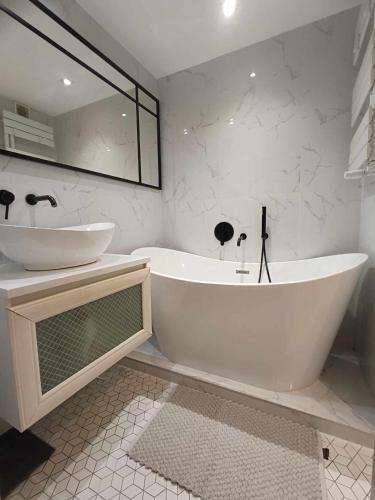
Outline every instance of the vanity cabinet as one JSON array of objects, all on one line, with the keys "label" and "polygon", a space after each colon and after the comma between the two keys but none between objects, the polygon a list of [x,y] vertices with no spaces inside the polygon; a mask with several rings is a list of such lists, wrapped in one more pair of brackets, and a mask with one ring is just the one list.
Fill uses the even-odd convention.
[{"label": "vanity cabinet", "polygon": [[150,337],[151,333],[150,280],[149,270],[144,263],[118,271],[113,275],[106,273],[81,285],[82,278],[60,290],[54,286],[51,292],[45,291],[8,301],[3,310],[4,328],[1,338],[5,350],[9,349],[8,367],[2,364],[0,371],[0,384],[13,386],[13,391],[8,387],[0,401],[0,416],[22,432],[60,404]]}]

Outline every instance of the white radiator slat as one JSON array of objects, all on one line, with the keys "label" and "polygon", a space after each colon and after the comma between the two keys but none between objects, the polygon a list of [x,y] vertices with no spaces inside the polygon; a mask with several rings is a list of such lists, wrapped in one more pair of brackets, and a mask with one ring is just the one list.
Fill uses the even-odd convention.
[{"label": "white radiator slat", "polygon": [[365,0],[361,5],[357,21],[355,33],[355,38],[353,54],[353,65],[356,65],[364,42],[371,18],[374,7],[375,0]]},{"label": "white radiator slat", "polygon": [[[43,145],[53,149],[55,148],[54,133],[53,127],[41,123],[21,116],[3,109],[4,138],[6,150],[37,157],[42,157],[36,154],[31,154],[30,151],[20,149],[16,147],[16,138],[22,139]],[[42,158],[53,159],[53,154],[51,157],[47,155]]]},{"label": "white radiator slat", "polygon": [[352,101],[352,116],[351,125],[354,126],[368,97],[373,85],[375,76],[374,43],[374,32],[371,37],[364,56],[354,85]]},{"label": "white radiator slat", "polygon": [[371,167],[375,167],[375,138],[374,129],[375,123],[374,125],[375,119],[375,109],[372,107],[370,107],[369,131],[368,153],[367,166]]},{"label": "white radiator slat", "polygon": [[39,130],[44,131],[48,133],[53,134],[53,127],[44,124],[37,121],[33,120],[30,119],[9,111],[5,110],[3,110],[3,118],[13,120],[18,123],[27,125]]},{"label": "white radiator slat", "polygon": [[14,129],[11,127],[4,127],[4,131],[8,134],[13,136],[40,144],[47,146],[51,148],[54,148],[54,142],[44,137],[20,130]]},{"label": "white radiator slat", "polygon": [[8,119],[4,119],[4,125],[12,129],[21,131],[29,133],[42,138],[48,139],[52,142],[54,142],[54,137],[53,132],[47,132],[36,128],[32,126],[28,125]]},{"label": "white radiator slat", "polygon": [[365,114],[358,127],[352,139],[350,146],[349,169],[360,169],[367,160],[368,150],[368,145],[370,137],[370,107]]},{"label": "white radiator slat", "polygon": [[367,175],[369,175],[369,169],[372,169],[371,174],[372,176],[375,164],[375,138],[374,131],[375,111],[371,105],[364,115],[351,141],[350,148],[349,169],[345,174],[345,178],[355,178],[350,176],[350,173],[362,171]]},{"label": "white radiator slat", "polygon": [[359,154],[352,163],[350,163],[349,167],[349,171],[356,171],[363,168],[363,167],[367,165],[368,161],[368,144],[366,144],[366,147],[361,150]]},{"label": "white radiator slat", "polygon": [[[361,6],[356,26],[355,39],[353,54],[355,66],[362,57],[362,59],[354,85],[352,97],[352,109],[351,124],[353,131],[352,139],[350,144],[349,165],[349,169],[344,174],[344,179],[358,179],[367,175],[374,175],[375,171],[375,143],[373,130],[374,126],[374,111],[375,101],[374,96],[375,68],[375,37],[374,14],[375,0],[365,0]],[[366,48],[365,46],[365,40],[369,40]]]}]

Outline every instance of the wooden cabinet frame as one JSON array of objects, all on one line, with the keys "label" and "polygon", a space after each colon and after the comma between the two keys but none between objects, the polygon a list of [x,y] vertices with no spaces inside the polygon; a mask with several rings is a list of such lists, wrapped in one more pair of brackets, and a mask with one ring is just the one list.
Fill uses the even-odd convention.
[{"label": "wooden cabinet frame", "polygon": [[[16,386],[16,395],[19,412],[19,425],[15,425],[20,431],[24,430],[63,402],[149,338],[151,333],[150,273],[148,267],[127,274],[121,275],[29,302],[7,308],[9,330]],[[46,393],[42,395],[39,366],[36,331],[36,323],[40,321],[139,284],[142,284],[142,298],[143,328],[138,332],[113,349],[70,377],[65,381]]]}]

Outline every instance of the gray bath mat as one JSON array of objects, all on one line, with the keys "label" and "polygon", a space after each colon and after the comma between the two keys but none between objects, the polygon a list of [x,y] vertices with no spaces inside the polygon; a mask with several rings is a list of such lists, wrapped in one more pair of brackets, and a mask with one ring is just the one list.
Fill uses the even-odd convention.
[{"label": "gray bath mat", "polygon": [[314,429],[234,403],[206,393],[178,386],[175,392],[142,434],[129,453],[133,459],[206,500],[243,500],[247,499],[266,500],[316,500],[324,498],[320,466],[318,436]]}]

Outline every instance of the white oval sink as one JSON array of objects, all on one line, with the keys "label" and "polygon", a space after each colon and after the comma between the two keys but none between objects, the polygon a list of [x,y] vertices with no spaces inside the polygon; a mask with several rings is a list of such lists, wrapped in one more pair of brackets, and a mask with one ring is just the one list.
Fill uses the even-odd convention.
[{"label": "white oval sink", "polygon": [[98,223],[92,224],[59,228],[52,228],[30,227],[0,224],[0,250],[8,258],[23,265],[26,270],[50,270],[77,266],[95,262],[105,251],[112,240],[114,229],[114,223]]}]

